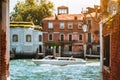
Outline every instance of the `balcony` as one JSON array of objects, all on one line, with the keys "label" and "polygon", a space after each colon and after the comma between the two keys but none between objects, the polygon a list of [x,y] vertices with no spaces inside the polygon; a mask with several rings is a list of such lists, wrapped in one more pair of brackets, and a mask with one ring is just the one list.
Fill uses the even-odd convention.
[{"label": "balcony", "polygon": [[91,58],[100,58],[100,52],[96,51],[91,51],[91,54],[87,49],[86,57]]},{"label": "balcony", "polygon": [[61,44],[72,44],[78,42],[78,40],[59,40],[57,41]]},{"label": "balcony", "polygon": [[98,41],[95,41],[91,42],[87,42],[87,45],[100,45],[100,42]]}]

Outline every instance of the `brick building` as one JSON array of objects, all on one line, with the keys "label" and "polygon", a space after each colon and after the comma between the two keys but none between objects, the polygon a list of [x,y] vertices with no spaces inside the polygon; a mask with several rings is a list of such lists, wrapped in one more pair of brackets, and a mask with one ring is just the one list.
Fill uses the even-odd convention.
[{"label": "brick building", "polygon": [[9,7],[8,2],[9,4],[9,0],[0,0],[0,80],[7,80],[9,76],[9,33],[8,35],[9,31],[8,24],[9,23],[8,19],[9,21],[8,15]]},{"label": "brick building", "polygon": [[[46,51],[46,49],[52,50],[51,49],[55,50],[55,55],[60,56],[67,56],[82,57],[85,55],[83,53],[84,49],[84,44],[87,44],[87,51],[86,49],[87,54],[92,54],[93,50],[95,51],[93,52],[99,52],[99,47],[100,49],[99,42],[99,24],[94,21],[91,17],[90,15],[86,15],[86,21],[89,28],[87,33],[84,33],[83,30],[82,26],[83,24],[83,19],[84,15],[82,14],[69,14],[68,7],[64,6],[60,6],[59,8],[58,6],[58,15],[53,16],[43,19],[43,42],[48,45],[44,47]],[[54,46],[53,45],[57,44],[58,46],[54,48],[50,46]],[[94,17],[95,15],[95,13],[90,14]]]},{"label": "brick building", "polygon": [[[69,56],[72,56],[72,54],[81,54],[79,53],[78,53],[81,49],[81,53],[82,55],[83,45],[83,37],[82,22],[82,15],[80,14],[68,14],[68,7],[64,6],[60,6],[62,7],[58,7],[58,15],[57,15],[50,17],[44,19],[43,22],[43,32],[44,30],[43,34],[44,38],[43,36],[43,42],[46,43],[51,42],[55,43],[54,42],[59,44],[60,46],[56,48],[56,52],[60,53],[62,53],[58,55],[61,56],[59,55],[64,56],[67,54],[68,55],[69,53]],[[51,45],[48,45],[49,50],[51,47]],[[75,53],[72,53],[73,52]]]},{"label": "brick building", "polygon": [[120,61],[119,56],[120,58],[120,49],[119,45],[120,47],[120,41],[119,43],[120,39],[120,13],[118,13],[109,20],[105,23],[104,22],[103,29],[103,59],[104,57],[103,66],[103,72],[104,80],[119,80],[120,78],[119,73],[120,75],[119,67],[120,69],[120,64],[119,66]]},{"label": "brick building", "polygon": [[[103,56],[102,58],[103,62],[102,66],[103,64],[103,80],[120,80],[120,75],[119,77],[120,72],[119,67],[120,69],[120,64],[119,66],[120,60],[120,49],[119,45],[120,47],[120,41],[119,43],[120,39],[120,17],[119,6],[120,8],[119,4],[119,0],[109,0],[109,1],[105,3],[103,0],[102,4],[103,3],[108,6],[105,7],[108,8],[108,11],[104,11],[110,16],[106,16],[106,19],[105,17],[103,21],[102,19],[103,27],[102,26],[103,33],[102,31],[103,35],[102,34],[103,38]],[[103,14],[104,16],[104,13]]]},{"label": "brick building", "polygon": [[94,56],[99,58],[100,52],[100,40],[99,27],[99,19],[96,18],[96,16],[99,16],[99,13],[94,12],[87,14],[86,18],[87,17],[86,19],[88,27],[88,29],[86,37],[86,43],[87,47],[86,52],[86,56],[87,56],[90,57],[88,56],[93,57],[91,56],[95,57]]}]

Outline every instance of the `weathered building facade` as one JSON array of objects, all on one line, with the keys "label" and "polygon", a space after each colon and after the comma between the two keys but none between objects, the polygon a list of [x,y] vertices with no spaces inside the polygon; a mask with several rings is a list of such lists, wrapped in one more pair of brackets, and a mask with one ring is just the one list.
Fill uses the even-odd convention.
[{"label": "weathered building facade", "polygon": [[[86,46],[86,54],[96,54],[96,52],[99,56],[99,47],[100,49],[99,42],[99,24],[92,19],[93,16],[94,18],[95,17],[95,13],[91,13],[92,17],[91,17],[88,13],[86,16],[86,23],[88,26],[88,31],[84,33],[83,30],[83,19],[84,15],[82,14],[69,14],[68,7],[64,6],[60,6],[59,8],[58,6],[58,15],[57,15],[50,17],[44,19],[43,22],[43,37],[44,35],[43,41],[44,43],[48,42],[46,43],[50,42],[54,43],[54,42],[59,44],[59,48],[57,48],[59,55],[64,56],[69,56],[67,55],[71,56],[76,54],[76,57],[84,56],[83,52],[84,50],[85,45],[84,47],[85,44]],[[49,44],[47,48],[51,49],[51,47]]]},{"label": "weathered building facade", "polygon": [[118,13],[109,20],[105,23],[104,22],[103,29],[103,61],[104,59],[103,64],[103,72],[104,80],[119,80],[120,78],[119,74],[120,74],[119,68],[120,68],[119,64],[120,62],[120,58],[119,60],[120,54],[120,49],[119,45],[120,47],[120,41],[119,43],[120,39],[120,13]]},{"label": "weathered building facade", "polygon": [[99,16],[97,14],[100,14],[98,13],[96,14],[95,12],[88,14],[87,14],[86,18],[87,17],[86,19],[88,27],[87,36],[86,41],[87,47],[86,51],[87,49],[86,55],[87,53],[86,57],[88,55],[89,57],[89,54],[92,58],[91,54],[92,55],[94,56],[95,54],[97,58],[98,57],[99,59],[100,51],[100,36],[99,32],[100,34],[99,27],[99,21],[95,21],[95,18],[97,20],[96,16]]},{"label": "weathered building facade", "polygon": [[42,32],[42,28],[41,26],[37,26],[35,25],[31,22],[11,22],[10,25],[10,52],[15,54],[17,57],[17,55],[21,56],[19,55],[24,56],[30,56],[34,55],[33,56],[37,53],[42,53],[43,51],[43,45],[42,40],[43,42],[42,38],[43,36]]},{"label": "weathered building facade", "polygon": [[[105,2],[101,0],[102,4],[104,3],[105,6],[106,4],[106,7],[104,8],[108,9],[104,12],[107,12],[108,15],[105,17],[104,17],[102,21],[103,25],[102,29],[103,31],[102,30],[103,35],[102,33],[103,41],[103,51],[102,55],[103,65],[102,64],[103,68],[102,68],[103,70],[103,80],[120,80],[120,75],[119,77],[120,71],[119,72],[120,64],[119,66],[120,60],[120,58],[119,60],[120,54],[120,41],[119,43],[120,39],[120,14],[119,10],[120,8],[120,4],[119,0],[107,0],[107,2]],[[103,13],[102,13],[103,15],[105,14]],[[100,5],[102,6],[104,5]]]},{"label": "weathered building facade", "polygon": [[[79,14],[75,15],[69,14],[64,14],[66,13],[59,15],[57,15],[52,17],[46,18],[43,20],[43,32],[44,30],[43,35],[44,36],[43,41],[44,43],[49,42],[54,42],[59,44],[59,46],[56,52],[60,53],[60,52],[62,53],[58,55],[64,56],[68,55],[71,56],[75,54],[79,54],[80,56],[80,52],[81,50],[81,54],[82,56],[83,44],[83,38],[84,40],[83,35],[82,24],[81,15]],[[50,45],[47,47],[51,48]]]}]

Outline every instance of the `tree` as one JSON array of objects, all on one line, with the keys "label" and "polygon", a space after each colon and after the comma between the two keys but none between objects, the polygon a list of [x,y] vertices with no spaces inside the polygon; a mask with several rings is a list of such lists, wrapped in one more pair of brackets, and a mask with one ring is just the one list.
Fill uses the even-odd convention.
[{"label": "tree", "polygon": [[53,13],[54,7],[52,2],[45,0],[41,0],[41,3],[40,1],[38,5],[35,1],[36,0],[25,0],[25,2],[17,2],[17,3],[14,8],[14,10],[15,11],[11,12],[10,16],[10,20],[13,21],[31,21],[32,20],[35,24],[40,25],[43,18],[51,16]]}]

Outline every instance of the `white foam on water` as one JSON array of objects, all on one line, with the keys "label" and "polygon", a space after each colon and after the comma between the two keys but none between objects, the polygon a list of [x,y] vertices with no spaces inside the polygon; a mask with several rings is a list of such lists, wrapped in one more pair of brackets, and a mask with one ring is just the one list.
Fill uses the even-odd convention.
[{"label": "white foam on water", "polygon": [[86,66],[100,66],[100,62],[92,62],[90,63],[86,63]]}]

